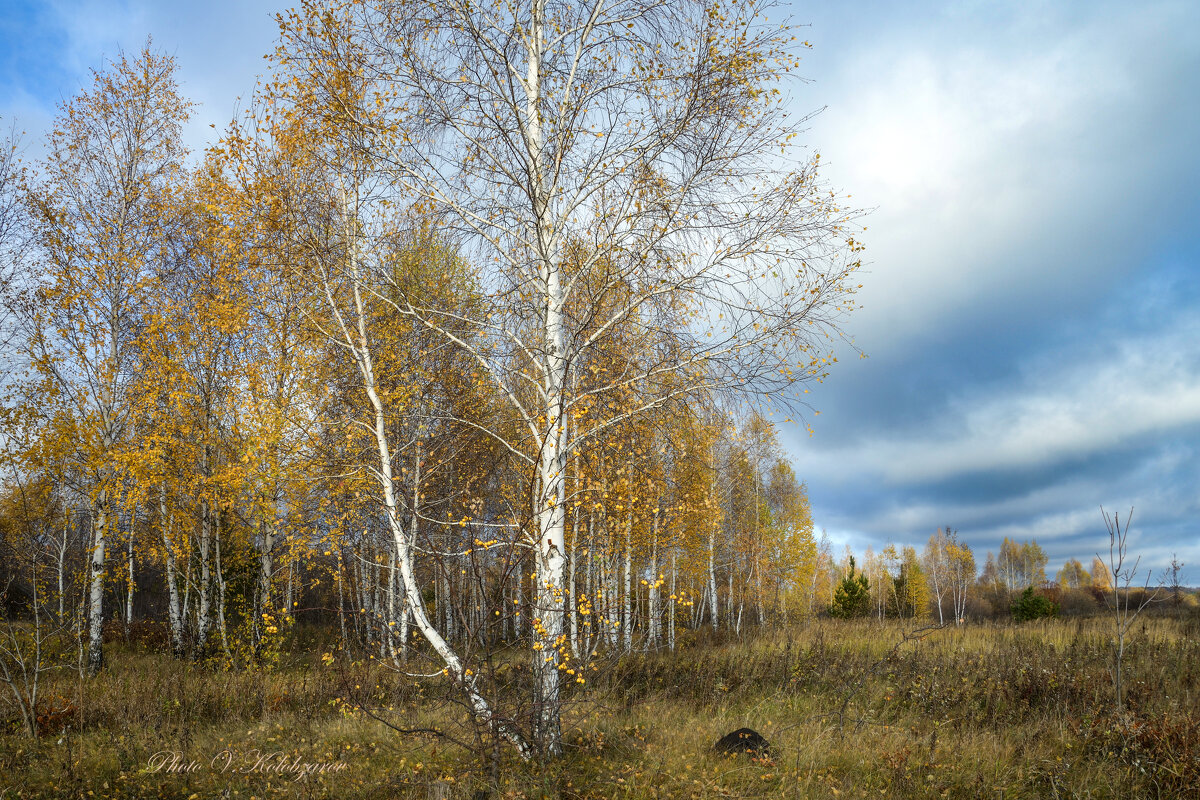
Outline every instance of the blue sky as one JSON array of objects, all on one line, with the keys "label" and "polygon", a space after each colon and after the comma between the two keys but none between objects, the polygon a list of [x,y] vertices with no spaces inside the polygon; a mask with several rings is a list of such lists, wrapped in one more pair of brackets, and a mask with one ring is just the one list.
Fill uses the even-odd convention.
[{"label": "blue sky", "polygon": [[[786,448],[810,489],[816,521],[838,545],[922,544],[938,526],[956,527],[982,558],[1006,536],[1038,539],[1056,568],[1067,557],[1086,559],[1108,544],[1098,509],[1136,509],[1131,540],[1144,563],[1160,569],[1177,552],[1193,584],[1200,572],[1200,146],[1200,4],[1193,2],[829,2],[781,5],[813,45],[791,98],[797,112],[825,109],[810,124],[806,144],[822,153],[825,176],[868,209],[863,307],[846,326],[869,359],[843,358],[827,383],[813,390],[814,433],[783,427]],[[32,153],[60,103],[89,83],[88,72],[119,50],[138,50],[147,36],[178,59],[183,92],[201,105],[186,134],[192,148],[202,147],[251,93],[275,38],[274,2],[219,0],[203,3],[0,0],[0,117],[26,131]]]}]

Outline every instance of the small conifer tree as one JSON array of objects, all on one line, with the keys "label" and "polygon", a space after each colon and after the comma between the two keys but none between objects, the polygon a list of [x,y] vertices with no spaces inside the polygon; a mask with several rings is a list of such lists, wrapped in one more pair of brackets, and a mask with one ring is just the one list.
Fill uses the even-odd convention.
[{"label": "small conifer tree", "polygon": [[871,611],[871,600],[868,579],[864,573],[855,574],[855,562],[852,555],[849,560],[849,571],[835,589],[833,601],[829,609],[830,616],[845,619],[865,616]]},{"label": "small conifer tree", "polygon": [[1015,600],[1010,609],[1015,621],[1021,622],[1056,616],[1058,611],[1058,606],[1044,595],[1035,593],[1034,587],[1030,586]]}]

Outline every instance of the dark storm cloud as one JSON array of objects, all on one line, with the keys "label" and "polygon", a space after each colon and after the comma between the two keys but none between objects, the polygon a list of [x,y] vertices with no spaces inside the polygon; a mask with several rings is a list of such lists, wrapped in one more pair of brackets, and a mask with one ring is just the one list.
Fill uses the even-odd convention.
[{"label": "dark storm cloud", "polygon": [[[860,388],[836,388],[836,376],[818,396],[818,405],[829,406],[810,440],[792,440],[800,474],[808,479],[818,518],[838,537],[861,541],[921,542],[936,526],[952,524],[980,550],[996,549],[1002,536],[1037,537],[1054,561],[1091,554],[1104,534],[1097,506],[1140,508],[1135,533],[1144,551],[1188,553],[1188,563],[1197,563],[1196,535],[1179,541],[1177,533],[1196,519],[1196,487],[1200,485],[1200,324],[1193,306],[1152,309],[1155,326],[1142,319],[1136,330],[1094,325],[1014,353],[1005,376],[993,379],[932,381],[926,387],[928,402],[906,414],[894,403],[909,375],[881,369],[865,389],[885,411],[874,417],[869,403],[856,396],[852,419],[843,421],[837,395]],[[839,426],[825,427],[825,418],[839,419]]]}]

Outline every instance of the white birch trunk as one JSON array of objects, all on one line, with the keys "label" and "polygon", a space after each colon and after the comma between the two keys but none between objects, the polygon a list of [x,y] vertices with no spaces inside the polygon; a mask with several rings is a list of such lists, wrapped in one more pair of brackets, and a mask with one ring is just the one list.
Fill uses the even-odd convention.
[{"label": "white birch trunk", "polygon": [[133,608],[135,587],[134,562],[134,539],[135,531],[134,526],[136,514],[136,508],[130,515],[129,535],[127,541],[127,590],[125,615],[126,632],[133,621]]},{"label": "white birch trunk", "polygon": [[648,587],[648,609],[647,632],[648,646],[656,650],[661,645],[660,580],[658,560],[658,548],[660,517],[660,506],[656,506],[653,512],[652,534],[650,564],[650,579]]},{"label": "white birch trunk", "polygon": [[622,644],[623,652],[629,653],[632,649],[633,614],[632,595],[632,532],[634,517],[632,495],[632,490],[630,496],[630,502],[625,529],[623,568],[623,599],[621,611]]},{"label": "white birch trunk", "polygon": [[668,637],[669,649],[674,653],[676,640],[676,614],[677,592],[677,575],[676,560],[677,548],[673,546],[671,549],[671,575],[670,594],[668,606]]},{"label": "white birch trunk", "polygon": [[710,455],[712,468],[711,491],[711,500],[717,504],[708,542],[708,567],[710,615],[712,629],[715,633],[719,628],[719,621],[720,615],[715,568],[715,552],[717,535],[721,524],[720,519],[721,510],[717,471],[718,465],[715,442],[710,448]]},{"label": "white birch trunk", "polygon": [[759,626],[764,626],[766,621],[765,610],[764,591],[762,581],[762,570],[758,563],[758,559],[756,557],[755,571],[756,603]]},{"label": "white birch trunk", "polygon": [[211,510],[207,499],[202,502],[201,536],[199,550],[200,570],[199,601],[197,627],[196,656],[202,656],[206,648],[211,624],[211,571],[210,560],[211,538]]},{"label": "white birch trunk", "polygon": [[275,617],[276,611],[272,602],[272,580],[274,568],[273,551],[275,544],[273,520],[265,519],[261,522],[259,544],[259,576],[254,613],[254,644],[256,655],[261,644],[265,615]]},{"label": "white birch trunk", "polygon": [[750,556],[752,562],[751,566],[755,579],[756,604],[759,626],[765,625],[765,604],[763,595],[762,574],[760,563],[760,553],[762,545],[761,517],[760,506],[760,483],[761,477],[756,459],[754,470],[754,496],[755,534]]},{"label": "white birch trunk", "polygon": [[[211,446],[206,442],[203,447],[201,473],[205,480],[204,492],[206,493],[202,501],[201,512],[200,569],[199,605],[197,629],[196,657],[202,657],[206,650],[211,622],[211,574],[210,557],[213,510],[207,493],[211,490],[207,480],[211,478],[212,462]],[[206,399],[205,412],[205,433],[206,439],[210,430],[211,412]]]},{"label": "white birch trunk", "polygon": [[580,657],[579,641],[578,598],[576,583],[576,565],[578,553],[579,521],[579,511],[578,506],[574,509],[573,527],[568,564],[568,614],[570,629],[570,643],[572,657],[576,659]]},{"label": "white birch trunk", "polygon": [[526,568],[523,562],[519,559],[516,574],[517,579],[516,586],[516,596],[514,622],[515,637],[519,639],[524,635],[525,605],[525,592],[524,588],[527,577],[525,573]]},{"label": "white birch trunk", "polygon": [[711,625],[714,632],[719,629],[719,604],[717,596],[717,586],[715,568],[715,551],[717,530],[719,525],[715,520],[710,530],[708,545],[708,597],[711,611],[710,615]]},{"label": "white birch trunk", "polygon": [[57,582],[58,592],[57,599],[58,613],[57,617],[60,622],[64,619],[65,609],[65,560],[68,542],[68,525],[64,522],[62,530],[62,537],[59,542],[57,564]]},{"label": "white birch trunk", "polygon": [[337,551],[337,559],[336,563],[337,569],[338,593],[338,613],[341,641],[343,647],[348,647],[348,641],[345,620],[345,615],[344,560],[342,554],[342,549],[339,544]]},{"label": "white birch trunk", "polygon": [[294,578],[296,562],[295,554],[293,552],[288,559],[288,570],[285,594],[285,601],[286,613],[290,620],[294,615],[296,602],[294,596]]},{"label": "white birch trunk", "polygon": [[385,609],[381,592],[381,566],[379,553],[376,549],[372,570],[372,605],[374,612],[373,621],[376,627],[376,634],[380,659],[384,658],[387,652],[386,647],[386,640],[390,638],[388,627],[390,609]]},{"label": "white birch trunk", "polygon": [[598,631],[596,626],[600,624],[597,612],[599,607],[595,574],[596,561],[595,556],[596,515],[594,506],[589,511],[588,531],[587,562],[585,590],[590,610],[584,633],[583,654],[585,659],[589,664],[591,655],[596,646]]},{"label": "white birch trunk", "polygon": [[394,664],[399,665],[399,662],[396,643],[398,614],[397,613],[397,600],[396,583],[397,577],[395,552],[393,548],[389,553],[387,597],[387,615],[385,627],[388,655]]},{"label": "white birch trunk", "polygon": [[218,515],[215,530],[215,560],[217,591],[217,606],[218,628],[220,635],[223,653],[229,663],[233,664],[233,657],[229,646],[226,623],[225,605],[226,597],[226,582],[224,577],[221,556],[221,530],[220,519]]},{"label": "white birch trunk", "polygon": [[184,654],[183,620],[178,587],[175,550],[172,539],[174,518],[173,514],[168,514],[166,505],[165,484],[160,484],[159,499],[159,514],[166,565],[166,576],[169,599],[168,612],[172,651],[176,658],[182,658]]},{"label": "white birch trunk", "polygon": [[103,622],[103,586],[105,574],[105,550],[108,521],[107,494],[106,489],[101,489],[96,502],[94,514],[95,521],[92,554],[88,611],[89,625],[88,648],[88,673],[94,676],[102,669],[104,663],[102,626]]},{"label": "white birch trunk", "polygon": [[193,569],[192,546],[191,541],[185,539],[186,543],[185,548],[185,565],[184,588],[181,606],[181,613],[183,629],[185,633],[191,623],[191,591],[193,580]]},{"label": "white birch trunk", "polygon": [[[728,587],[726,603],[727,612],[729,617],[728,622],[731,627],[738,623],[740,629],[740,603],[735,617],[734,604],[734,577],[736,560],[731,558],[731,562],[729,566],[728,583]],[[739,628],[735,633],[741,633]]]}]

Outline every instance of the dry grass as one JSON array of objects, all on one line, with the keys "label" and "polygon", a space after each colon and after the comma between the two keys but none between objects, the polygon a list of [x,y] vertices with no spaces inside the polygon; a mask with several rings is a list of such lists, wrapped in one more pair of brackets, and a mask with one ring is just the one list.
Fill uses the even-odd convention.
[{"label": "dry grass", "polygon": [[[176,663],[163,654],[116,648],[108,672],[89,682],[65,674],[51,690],[42,740],[30,742],[11,730],[0,736],[0,797],[336,797],[340,798],[469,797],[482,787],[494,797],[637,798],[1200,797],[1200,717],[1193,711],[1200,686],[1200,641],[1195,620],[1152,617],[1137,629],[1128,657],[1130,712],[1122,717],[1112,709],[1108,633],[1103,618],[1009,625],[975,625],[933,632],[920,641],[904,641],[901,627],[825,620],[729,642],[696,635],[678,653],[631,656],[597,677],[568,715],[567,754],[540,766],[516,763],[507,751],[489,768],[478,755],[444,740],[400,736],[374,720],[341,709],[338,698],[391,707],[405,727],[450,726],[457,707],[437,702],[439,687],[418,688],[373,664],[325,668],[313,652],[300,651],[274,671],[227,673]],[[345,763],[345,769],[297,780],[293,773],[235,771],[255,748],[305,762]],[[758,729],[773,745],[774,761],[715,756],[709,748],[720,735],[742,726]],[[192,772],[150,772],[146,766],[158,751],[177,751],[201,765]],[[232,770],[210,760],[228,748],[233,754]]]}]

